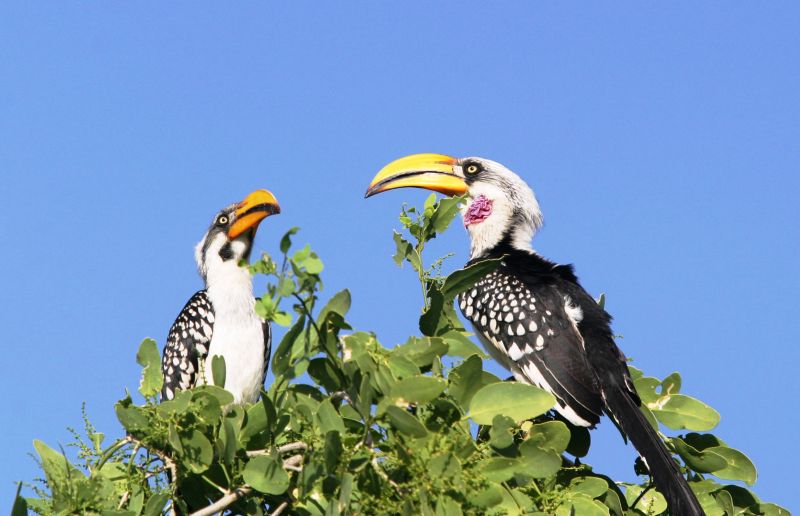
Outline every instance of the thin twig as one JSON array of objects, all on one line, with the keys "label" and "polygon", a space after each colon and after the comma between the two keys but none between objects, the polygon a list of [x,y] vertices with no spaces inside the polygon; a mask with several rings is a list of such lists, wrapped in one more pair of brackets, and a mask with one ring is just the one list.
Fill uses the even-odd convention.
[{"label": "thin twig", "polygon": [[217,513],[220,513],[228,507],[251,492],[252,488],[248,486],[244,486],[229,492],[214,503],[206,507],[191,514],[191,516],[211,516]]},{"label": "thin twig", "polygon": [[122,509],[128,500],[130,496],[130,491],[126,491],[122,497],[118,506],[118,510]]},{"label": "thin twig", "polygon": [[[177,485],[178,473],[177,467],[174,461],[168,456],[160,450],[148,447],[138,440],[129,435],[126,440],[133,443],[138,447],[142,447],[155,455],[159,458],[170,473],[170,481],[173,485]],[[173,498],[171,511],[167,514],[175,514],[175,501]],[[173,493],[174,495],[174,488]]]},{"label": "thin twig", "polygon": [[298,454],[291,457],[287,459],[283,462],[283,468],[298,472],[303,471],[301,466],[303,461],[303,456]]},{"label": "thin twig", "polygon": [[636,505],[641,501],[644,496],[650,489],[654,487],[654,486],[653,482],[649,483],[647,487],[643,489],[643,490],[630,506],[631,509],[635,509]]},{"label": "thin twig", "polygon": [[[278,447],[276,451],[280,454],[286,453],[292,451],[303,450],[307,450],[309,446],[305,443],[299,441],[286,444]],[[246,452],[248,457],[252,457],[269,454],[271,450],[264,449],[259,450],[252,450]]]},{"label": "thin twig", "polygon": [[392,486],[398,493],[402,494],[402,490],[398,484],[391,479],[388,475],[383,469],[378,461],[377,455],[372,457],[371,464],[376,472],[381,478]]},{"label": "thin twig", "polygon": [[272,513],[271,511],[270,516],[278,516],[283,513],[283,511],[287,508],[288,508],[289,504],[287,501],[283,501]]},{"label": "thin twig", "polygon": [[306,305],[306,301],[301,298],[298,293],[291,294],[299,301],[303,310],[304,314],[308,317],[309,321],[316,332],[320,341],[321,341],[323,337],[321,332],[314,319],[310,309]]}]

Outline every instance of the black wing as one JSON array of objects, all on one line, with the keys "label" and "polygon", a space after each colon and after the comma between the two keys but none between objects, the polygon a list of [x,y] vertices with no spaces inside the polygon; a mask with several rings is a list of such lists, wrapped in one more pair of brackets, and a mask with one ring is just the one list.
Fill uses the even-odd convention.
[{"label": "black wing", "polygon": [[271,331],[271,326],[269,322],[263,320],[262,324],[264,340],[264,370],[261,384],[263,389],[270,363],[271,347],[272,336]]},{"label": "black wing", "polygon": [[574,424],[588,427],[597,424],[602,413],[603,404],[597,380],[588,362],[582,338],[574,321],[567,312],[569,301],[550,277],[520,274],[506,265],[481,279],[472,288],[459,296],[459,304],[463,314],[469,319],[487,346],[494,346],[501,356],[506,358],[504,365],[530,382],[554,394],[558,401],[558,411]]},{"label": "black wing", "polygon": [[212,335],[214,320],[214,309],[204,289],[196,293],[186,304],[171,327],[164,350],[162,360],[162,371],[164,378],[164,383],[161,394],[162,400],[169,400],[174,398],[176,391],[185,390],[195,386],[200,364],[206,359]]}]

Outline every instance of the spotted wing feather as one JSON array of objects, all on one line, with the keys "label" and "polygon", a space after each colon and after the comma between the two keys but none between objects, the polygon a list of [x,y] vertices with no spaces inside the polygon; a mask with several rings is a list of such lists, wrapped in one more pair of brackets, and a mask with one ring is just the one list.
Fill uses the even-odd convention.
[{"label": "spotted wing feather", "polygon": [[188,389],[196,385],[200,367],[207,357],[213,329],[214,319],[214,310],[205,290],[198,292],[189,300],[180,313],[173,324],[168,335],[162,358],[162,371],[164,378],[164,383],[161,395],[163,400],[173,399],[177,391]]},{"label": "spotted wing feather", "polygon": [[557,410],[574,423],[584,426],[592,426],[598,423],[603,406],[596,378],[587,360],[582,339],[575,322],[567,312],[567,300],[554,284],[519,277],[506,267],[501,267],[480,280],[470,289],[460,295],[458,301],[463,314],[473,325],[489,352],[520,379],[525,380],[554,394],[559,404]]}]

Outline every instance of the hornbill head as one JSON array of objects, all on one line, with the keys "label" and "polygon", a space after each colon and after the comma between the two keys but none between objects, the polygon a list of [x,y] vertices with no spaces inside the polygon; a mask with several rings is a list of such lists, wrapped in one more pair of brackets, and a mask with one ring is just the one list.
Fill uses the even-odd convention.
[{"label": "hornbill head", "polygon": [[280,208],[276,199],[272,193],[267,190],[256,190],[250,194],[241,202],[227,206],[218,213],[203,238],[196,247],[196,258],[201,275],[206,279],[210,270],[217,266],[231,264],[236,268],[241,260],[248,260],[255,234],[260,223],[267,216],[280,213]]},{"label": "hornbill head", "polygon": [[471,258],[481,257],[505,239],[516,248],[528,250],[534,233],[544,222],[535,193],[520,177],[500,163],[479,157],[456,158],[438,154],[416,154],[396,160],[385,166],[374,178],[368,188],[365,197],[396,188],[409,187],[424,188],[452,196],[467,194],[467,202],[462,208],[463,220],[471,238]]}]

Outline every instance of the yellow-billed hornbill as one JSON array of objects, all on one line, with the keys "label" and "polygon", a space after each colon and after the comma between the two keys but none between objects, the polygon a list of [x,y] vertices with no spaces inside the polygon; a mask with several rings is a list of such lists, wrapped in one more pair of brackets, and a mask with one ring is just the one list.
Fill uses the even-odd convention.
[{"label": "yellow-billed hornbill", "polygon": [[463,314],[472,324],[489,354],[513,373],[518,381],[534,384],[552,393],[557,399],[555,410],[574,425],[594,428],[603,412],[614,419],[644,459],[659,489],[668,500],[672,513],[678,515],[700,515],[703,511],[675,461],[656,432],[639,409],[640,401],[629,373],[624,355],[614,342],[610,324],[611,318],[580,285],[571,265],[558,265],[538,255],[531,246],[532,237],[544,220],[533,190],[517,175],[496,161],[473,157],[459,159],[439,154],[418,154],[396,160],[385,167],[375,176],[366,193],[366,197],[388,190],[403,187],[421,187],[448,195],[468,194],[468,201],[462,209],[463,220],[471,241],[470,263],[493,258],[502,258],[500,266],[458,297],[458,303]]},{"label": "yellow-billed hornbill", "polygon": [[225,207],[217,214],[208,230],[196,247],[195,257],[206,288],[198,292],[189,300],[171,327],[163,354],[162,369],[164,380],[162,400],[173,399],[177,391],[188,389],[198,384],[213,384],[211,361],[214,356],[223,356],[226,367],[225,389],[233,394],[235,403],[252,402],[257,399],[265,378],[271,345],[271,326],[256,314],[251,275],[247,268],[240,266],[240,261],[248,260],[258,225],[267,216],[281,212],[274,195],[266,190],[257,190],[248,195],[242,202]]}]

